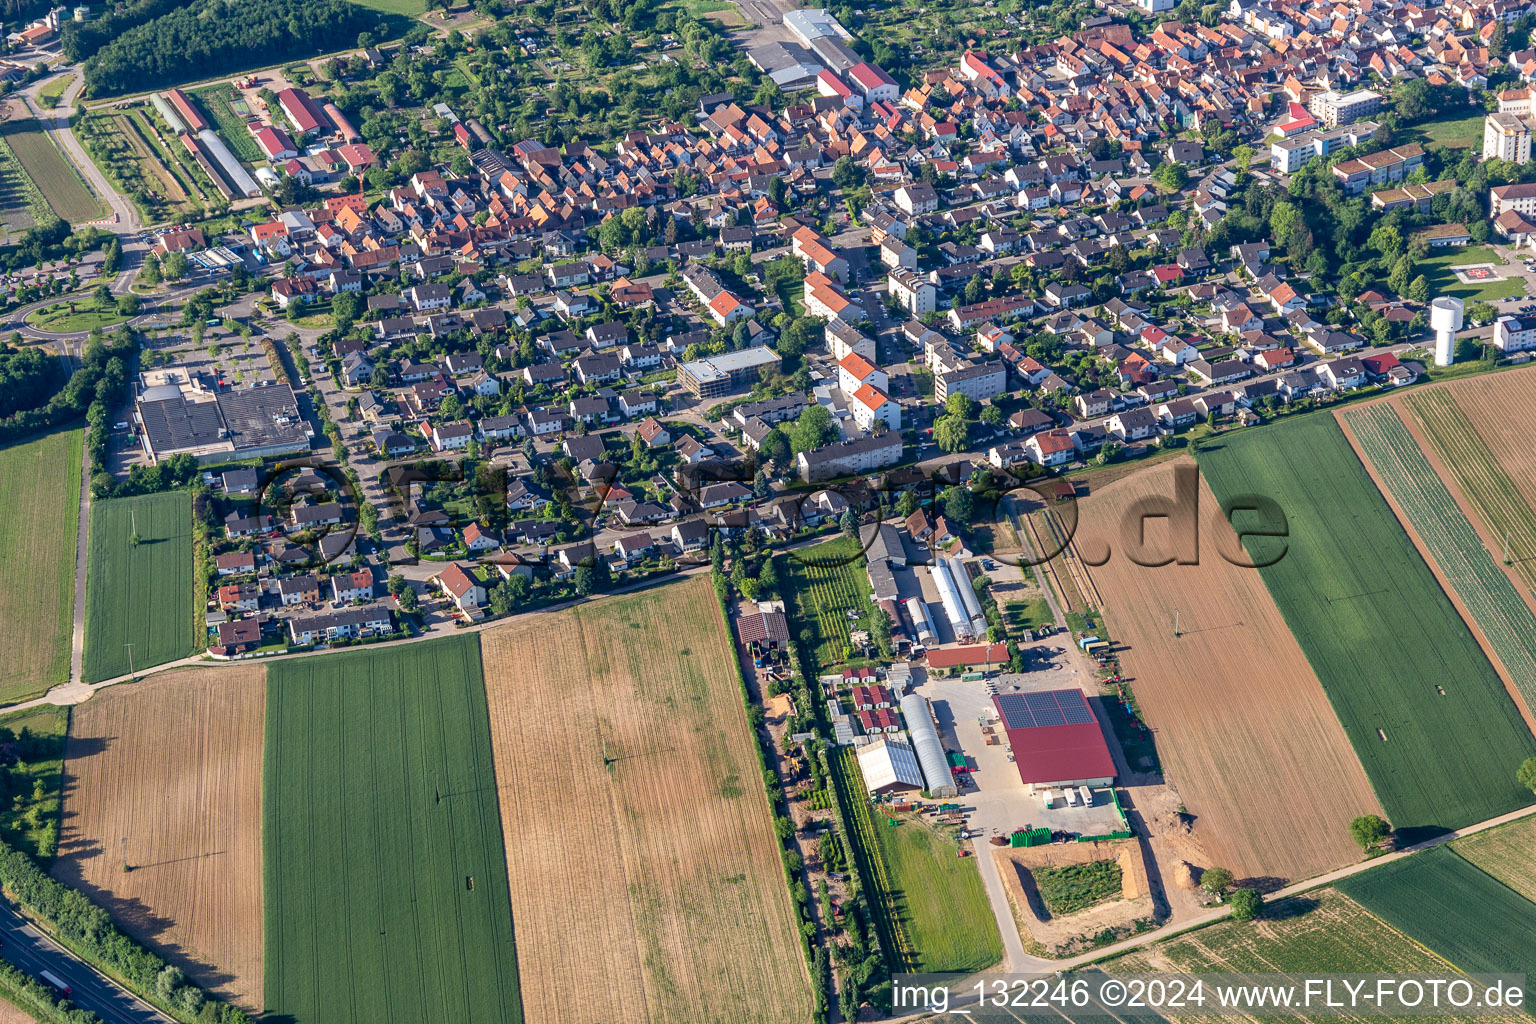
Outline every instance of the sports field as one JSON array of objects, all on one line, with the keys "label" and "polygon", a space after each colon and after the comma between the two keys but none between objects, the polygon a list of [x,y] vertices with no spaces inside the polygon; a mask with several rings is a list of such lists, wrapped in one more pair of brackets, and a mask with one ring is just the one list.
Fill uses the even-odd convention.
[{"label": "sports field", "polygon": [[1393,405],[1377,403],[1341,413],[1359,451],[1386,485],[1386,489],[1472,619],[1528,709],[1536,711],[1536,618],[1503,569],[1498,565],[1404,425]]},{"label": "sports field", "polygon": [[73,224],[94,220],[104,215],[106,211],[101,203],[86,187],[80,176],[35,120],[5,122],[0,131],[28,175],[41,191],[49,205],[60,218]]},{"label": "sports field", "polygon": [[[265,1006],[269,1017],[293,1024],[373,1024],[380,1021],[453,1021],[465,1024],[516,1024],[523,1019],[518,993],[517,962],[478,645],[473,635],[377,650],[284,660],[268,666],[262,826],[265,924]],[[574,917],[552,942],[563,943],[579,931]]]},{"label": "sports field", "polygon": [[0,588],[0,703],[10,703],[41,695],[51,686],[67,681],[69,672],[81,475],[82,435],[80,430],[66,430],[0,448],[0,564],[6,568]]},{"label": "sports field", "polygon": [[193,650],[193,580],[191,498],[187,492],[175,491],[92,503],[88,556],[83,677],[92,682],[130,673],[130,644],[134,672],[189,655]]},{"label": "sports field", "polygon": [[[1251,924],[1226,921],[1161,942],[1103,963],[1104,971],[1114,975],[1155,972],[1196,973],[1419,974],[1449,973],[1445,961],[1395,930],[1334,888],[1325,888],[1267,906],[1265,917]],[[1324,1014],[1287,1016],[1285,1020],[1329,1022],[1362,1021],[1384,1022],[1392,1017]],[[1179,1016],[1171,1018],[1187,1024],[1217,1020],[1252,1020],[1246,1016],[1223,1017],[1213,1013],[1207,1016]],[[1496,1018],[1436,1016],[1435,1021],[1482,1021],[1490,1023]],[[1425,1017],[1405,1017],[1398,1020],[1424,1022]],[[1496,1019],[1517,1022],[1518,1015]]]},{"label": "sports field", "polygon": [[[1081,502],[1079,542],[1086,551],[1109,544],[1109,561],[1088,571],[1114,622],[1123,667],[1148,725],[1155,731],[1157,751],[1171,784],[1196,818],[1197,835],[1215,863],[1242,877],[1306,878],[1357,859],[1360,851],[1343,826],[1352,818],[1381,808],[1320,684],[1256,571],[1234,565],[1219,554],[1223,536],[1235,549],[1236,541],[1204,483],[1198,493],[1201,516],[1199,564],[1137,565],[1121,547],[1120,527],[1137,501],[1175,496],[1175,471],[1194,466],[1185,456],[1118,479]],[[1158,556],[1173,554],[1166,519],[1147,519],[1148,553]],[[1179,613],[1180,634],[1174,634],[1174,609]]]},{"label": "sports field", "polygon": [[65,817],[55,878],[80,889],[109,911],[125,931],[151,946],[201,986],[250,1010],[262,1006],[262,937],[261,792],[266,672],[260,666],[176,668],[131,686],[107,688],[73,711],[65,753]]},{"label": "sports field", "polygon": [[[1297,417],[1259,431],[1229,435],[1198,450],[1201,470],[1218,500],[1257,493],[1278,502],[1289,521],[1283,557],[1259,573],[1320,680],[1390,821],[1399,829],[1450,828],[1490,818],[1529,803],[1532,795],[1514,784],[1514,767],[1536,752],[1536,743],[1498,676],[1365,471],[1331,415]],[[1249,552],[1275,556],[1274,538],[1246,539]],[[1239,513],[1239,530],[1250,522]]]},{"label": "sports field", "polygon": [[1536,456],[1527,440],[1536,424],[1536,370],[1520,369],[1476,377],[1410,393],[1399,399],[1429,443],[1450,481],[1473,506],[1501,556],[1504,538],[1508,536],[1510,559],[1529,589],[1536,589],[1536,464]]},{"label": "sports field", "polygon": [[1440,846],[1340,881],[1338,888],[1374,914],[1468,974],[1525,974],[1527,1006],[1536,994],[1536,905],[1454,852],[1452,846]]},{"label": "sports field", "polygon": [[735,651],[708,577],[699,576],[629,596],[608,598],[552,614],[529,615],[481,634],[507,865],[518,939],[517,962],[527,1020],[548,1024],[597,1021],[762,1024],[809,1019],[811,992],[767,798],[734,667]]}]

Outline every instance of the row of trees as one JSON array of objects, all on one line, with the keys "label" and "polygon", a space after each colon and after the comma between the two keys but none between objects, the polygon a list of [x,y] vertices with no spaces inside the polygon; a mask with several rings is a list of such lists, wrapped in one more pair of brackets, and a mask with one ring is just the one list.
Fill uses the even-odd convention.
[{"label": "row of trees", "polygon": [[93,903],[81,893],[48,877],[27,855],[0,841],[0,884],[32,914],[47,924],[64,942],[90,960],[122,978],[138,992],[149,996],[199,1024],[249,1024],[250,1019],[242,1010],[211,998],[200,987],[185,981],[180,971],[118,930],[107,911]]}]

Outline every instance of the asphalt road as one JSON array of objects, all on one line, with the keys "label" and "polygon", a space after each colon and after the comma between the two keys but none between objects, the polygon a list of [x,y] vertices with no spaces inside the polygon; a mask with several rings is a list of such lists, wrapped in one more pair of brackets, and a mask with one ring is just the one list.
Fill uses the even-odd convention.
[{"label": "asphalt road", "polygon": [[114,985],[90,966],[64,950],[23,918],[7,904],[0,903],[0,956],[36,978],[45,969],[63,980],[73,991],[69,997],[78,1007],[93,1011],[108,1024],[172,1024],[171,1019]]}]

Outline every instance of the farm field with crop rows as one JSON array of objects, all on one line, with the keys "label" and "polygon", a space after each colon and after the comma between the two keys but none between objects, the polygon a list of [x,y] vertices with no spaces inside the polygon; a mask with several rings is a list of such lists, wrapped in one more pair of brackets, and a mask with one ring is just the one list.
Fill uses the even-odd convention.
[{"label": "farm field with crop rows", "polygon": [[[1220,544],[1238,545],[1230,527],[1214,513],[1217,503],[1203,482],[1198,496],[1202,515],[1198,564],[1149,567],[1132,562],[1114,531],[1137,501],[1175,494],[1176,471],[1193,463],[1182,457],[1132,473],[1098,489],[1081,503],[1078,542],[1087,550],[1106,543],[1113,545],[1108,562],[1091,570],[1092,580],[1113,619],[1121,660],[1144,718],[1156,737],[1156,752],[1170,780],[1197,819],[1196,831],[1213,862],[1244,876],[1305,878],[1356,860],[1360,852],[1342,824],[1360,814],[1380,811],[1378,801],[1325,693],[1257,571],[1232,564],[1218,553]],[[1169,551],[1167,521],[1147,520],[1148,549],[1155,556]],[[1173,608],[1179,609],[1181,633],[1174,635]]]},{"label": "farm field with crop rows", "polygon": [[1528,709],[1536,713],[1536,617],[1487,549],[1390,404],[1373,404],[1343,414],[1365,458],[1369,460],[1429,552],[1512,679]]},{"label": "farm field with crop rows", "polygon": [[29,441],[0,447],[0,563],[6,569],[0,589],[0,700],[6,704],[43,694],[50,686],[65,682],[69,674],[81,473],[82,433],[66,429]]},{"label": "farm field with crop rows", "polygon": [[1463,971],[1472,974],[1526,974],[1526,1006],[1536,994],[1536,905],[1456,853],[1451,846],[1440,846],[1340,881],[1338,888],[1371,912]]},{"label": "farm field with crop rows", "polygon": [[583,1024],[587,1022],[776,1024],[809,1019],[813,999],[769,803],[734,664],[736,653],[709,577],[698,576],[631,595],[609,597],[554,613],[525,616],[482,633],[490,720],[524,1010],[528,1020],[546,1024]]},{"label": "farm field with crop rows", "polygon": [[1516,821],[1455,841],[1451,846],[1456,853],[1530,900],[1536,901],[1536,816],[1527,816]]},{"label": "farm field with crop rows", "polygon": [[262,1007],[262,896],[261,799],[265,690],[265,670],[260,666],[175,668],[135,684],[107,689],[73,710],[66,747],[63,832],[53,876],[79,889],[110,912],[123,930],[157,950],[198,984],[252,1011]]},{"label": "farm field with crop rows", "polygon": [[[1199,464],[1215,496],[1222,502],[1244,494],[1263,494],[1278,503],[1289,521],[1283,556],[1259,573],[1321,682],[1391,823],[1399,829],[1451,828],[1492,817],[1528,804],[1532,795],[1515,785],[1513,767],[1536,752],[1536,743],[1493,668],[1361,464],[1332,415],[1314,415],[1274,424],[1263,431],[1228,435],[1198,452]],[[1275,557],[1274,538],[1261,536],[1245,542],[1250,553]],[[1240,512],[1235,526],[1253,525]]]},{"label": "farm field with crop rows", "polygon": [[1514,566],[1529,588],[1536,589],[1536,464],[1529,440],[1536,418],[1536,371],[1512,370],[1451,383],[1447,386],[1416,391],[1399,399],[1419,423],[1440,461],[1465,498],[1471,503],[1498,544],[1508,534]]},{"label": "farm field with crop rows", "polygon": [[808,627],[814,634],[814,653],[819,665],[828,666],[843,662],[852,624],[848,612],[863,614],[869,610],[868,586],[861,547],[857,540],[844,536],[810,548],[779,556],[778,578],[783,581],[796,636]]},{"label": "farm field with crop rows", "polygon": [[83,670],[85,681],[97,681],[130,673],[130,643],[133,670],[138,671],[189,655],[193,650],[193,580],[191,496],[183,490],[91,503]]},{"label": "farm field with crop rows", "polygon": [[237,159],[249,163],[258,163],[265,158],[247,127],[247,119],[234,110],[234,103],[245,103],[238,98],[232,85],[225,82],[194,91],[191,95],[216,129],[218,134]]},{"label": "farm field with crop rows", "polygon": [[895,828],[881,815],[874,819],[880,854],[888,868],[898,913],[902,916],[905,930],[915,948],[917,971],[970,973],[997,964],[1002,959],[1002,945],[997,923],[981,879],[975,856],[962,858],[956,854],[962,845],[916,817],[903,815]]},{"label": "farm field with crop rows", "polygon": [[[1239,973],[1378,974],[1448,974],[1447,964],[1332,887],[1271,904],[1262,919],[1251,923],[1225,921],[1135,951],[1101,964],[1110,975],[1156,972],[1181,973],[1233,972]],[[1340,1024],[1355,1021],[1385,1022],[1393,1017],[1323,1014],[1289,1016],[1285,1020]],[[1172,1018],[1184,1024],[1253,1019],[1245,1016],[1182,1015]],[[1436,1021],[1520,1021],[1520,1016],[1503,1018],[1436,1016]],[[1426,1021],[1424,1017],[1403,1017],[1404,1024]]]},{"label": "farm field with crop rows", "polygon": [[517,962],[477,637],[470,635],[398,647],[273,662],[268,671],[262,824],[265,927],[265,1008],[270,1017],[294,1024],[373,1024],[380,1021],[452,1021],[464,1024],[518,1024],[522,1020],[517,981]]},{"label": "farm field with crop rows", "polygon": [[78,224],[101,217],[106,212],[98,199],[89,191],[78,173],[43,130],[35,119],[7,122],[2,130],[6,141],[28,175],[41,191],[53,211],[62,219],[72,224]]}]

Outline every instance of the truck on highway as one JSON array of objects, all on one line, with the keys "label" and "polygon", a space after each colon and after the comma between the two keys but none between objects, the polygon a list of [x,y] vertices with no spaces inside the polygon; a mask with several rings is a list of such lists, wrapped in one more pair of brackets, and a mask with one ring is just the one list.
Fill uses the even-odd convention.
[{"label": "truck on highway", "polygon": [[45,970],[40,973],[39,977],[59,992],[66,997],[72,995],[72,988],[50,971]]}]

